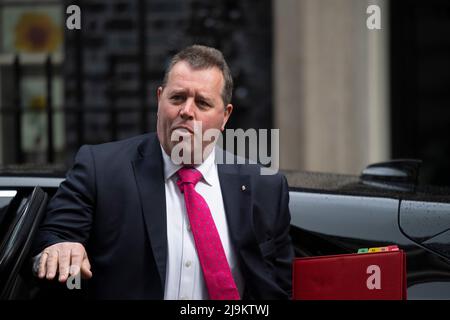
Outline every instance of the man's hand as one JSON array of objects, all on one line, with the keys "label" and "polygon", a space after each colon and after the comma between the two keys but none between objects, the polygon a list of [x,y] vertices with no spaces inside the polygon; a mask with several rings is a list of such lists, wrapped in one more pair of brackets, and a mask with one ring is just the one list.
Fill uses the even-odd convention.
[{"label": "man's hand", "polygon": [[39,278],[43,279],[44,277],[49,280],[53,280],[58,272],[59,274],[58,281],[64,282],[68,279],[69,275],[72,276],[77,274],[81,271],[82,278],[89,279],[92,277],[91,266],[88,259],[87,254],[83,245],[75,242],[61,242],[48,247],[43,250],[40,258],[38,276]]}]

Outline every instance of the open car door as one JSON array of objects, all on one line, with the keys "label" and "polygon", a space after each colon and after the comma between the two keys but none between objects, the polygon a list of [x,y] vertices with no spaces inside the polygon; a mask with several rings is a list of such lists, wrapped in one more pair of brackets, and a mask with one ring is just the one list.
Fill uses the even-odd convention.
[{"label": "open car door", "polygon": [[[20,295],[27,290],[22,290],[24,283],[23,276],[20,272],[23,266],[28,264],[29,252],[31,245],[33,239],[44,214],[48,199],[47,195],[39,186],[33,189],[23,190],[11,190],[3,191],[3,206],[0,206],[0,291],[0,300],[12,299],[28,298]],[[29,272],[31,275],[31,266]],[[0,202],[2,200],[0,195]]]}]

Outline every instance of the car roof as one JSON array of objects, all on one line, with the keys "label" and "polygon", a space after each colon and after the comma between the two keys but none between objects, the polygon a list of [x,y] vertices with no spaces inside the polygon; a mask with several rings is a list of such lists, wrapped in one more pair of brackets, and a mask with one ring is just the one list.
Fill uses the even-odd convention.
[{"label": "car roof", "polygon": [[363,183],[358,175],[351,175],[313,172],[291,171],[282,171],[286,176],[291,191],[303,191],[307,192],[349,195],[392,198],[397,199],[417,201],[450,203],[450,188],[443,186],[432,186],[419,184],[413,192],[401,191],[390,188],[388,183],[380,185],[379,187]]},{"label": "car roof", "polygon": [[52,165],[25,164],[21,165],[14,165],[0,166],[0,188],[32,187],[39,186],[49,188],[57,188],[64,179],[67,168],[62,165]]}]

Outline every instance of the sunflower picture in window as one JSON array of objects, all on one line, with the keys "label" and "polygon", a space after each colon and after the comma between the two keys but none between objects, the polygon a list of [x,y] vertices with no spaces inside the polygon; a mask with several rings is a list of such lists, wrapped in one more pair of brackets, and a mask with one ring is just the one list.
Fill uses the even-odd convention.
[{"label": "sunflower picture in window", "polygon": [[63,18],[59,7],[45,6],[30,7],[26,6],[18,7],[6,6],[2,8],[2,34],[3,42],[2,46],[3,52],[14,53],[22,52],[23,53],[56,53],[61,52],[63,40]]},{"label": "sunflower picture in window", "polygon": [[50,16],[44,13],[27,12],[23,14],[17,23],[15,30],[15,46],[18,50],[32,53],[39,52],[54,52],[59,46],[61,44],[62,34],[61,30],[55,25]]}]

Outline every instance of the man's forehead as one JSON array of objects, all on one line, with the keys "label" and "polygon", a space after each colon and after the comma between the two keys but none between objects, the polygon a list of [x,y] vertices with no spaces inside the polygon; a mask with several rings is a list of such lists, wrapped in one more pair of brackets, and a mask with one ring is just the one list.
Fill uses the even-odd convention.
[{"label": "man's forehead", "polygon": [[222,81],[223,77],[222,73],[219,68],[215,66],[204,68],[193,68],[188,62],[184,61],[180,61],[175,64],[170,71],[168,75],[168,80],[175,79],[175,78],[180,79],[189,78],[193,76],[200,76],[213,78],[217,77],[216,81]]},{"label": "man's forehead", "polygon": [[[188,92],[192,93],[195,91],[196,93],[206,97],[207,96],[217,95],[220,96],[222,92],[224,82],[223,77],[217,67],[217,72],[210,72],[214,69],[192,70],[194,69],[187,70],[186,68],[176,69],[174,67],[169,75],[166,87],[169,92]],[[196,71],[202,72],[197,74]],[[206,73],[203,71],[210,71]]]}]

